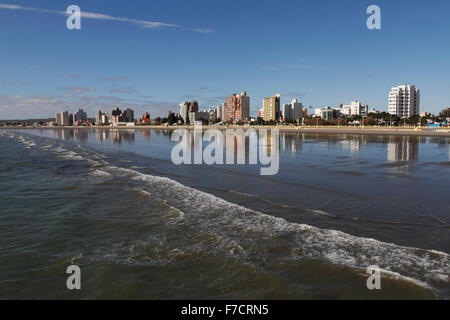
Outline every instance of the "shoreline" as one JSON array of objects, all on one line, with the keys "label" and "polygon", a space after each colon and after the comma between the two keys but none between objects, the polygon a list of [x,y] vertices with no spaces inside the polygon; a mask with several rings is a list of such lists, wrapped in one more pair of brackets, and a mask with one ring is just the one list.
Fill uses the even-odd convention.
[{"label": "shoreline", "polygon": [[[232,126],[203,126],[204,129],[217,129],[221,130],[232,129],[253,129],[257,130],[262,129],[277,129],[281,132],[286,133],[302,133],[325,134],[348,134],[371,135],[404,136],[435,136],[450,137],[450,128],[433,129],[409,128],[391,128],[369,127],[305,127],[283,126]],[[30,130],[34,129],[51,130],[77,129],[118,130],[169,130],[184,129],[193,130],[195,126],[142,126],[124,127],[98,126],[82,127],[67,126],[63,127],[0,127],[0,130]]]}]

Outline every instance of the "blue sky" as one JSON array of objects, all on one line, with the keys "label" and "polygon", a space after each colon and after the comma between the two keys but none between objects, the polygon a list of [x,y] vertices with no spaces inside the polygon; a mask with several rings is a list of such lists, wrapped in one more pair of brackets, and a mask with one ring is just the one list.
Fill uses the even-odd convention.
[{"label": "blue sky", "polygon": [[[0,119],[51,117],[58,110],[84,108],[92,117],[97,109],[108,110],[115,106],[132,107],[138,114],[148,110],[153,117],[167,115],[168,110],[175,110],[181,101],[195,99],[205,108],[223,103],[226,96],[246,90],[251,99],[251,112],[254,116],[263,98],[280,92],[283,104],[296,97],[306,106],[321,107],[345,104],[357,100],[381,110],[387,110],[387,97],[391,86],[414,83],[421,91],[421,110],[436,113],[450,105],[450,2],[446,0],[416,1],[397,0],[287,1],[244,0],[238,1],[169,0],[137,1],[72,0],[0,1]],[[91,16],[82,18],[82,30],[66,29],[65,8],[74,3]],[[381,7],[382,30],[368,30],[366,26],[366,8],[373,3]]]}]

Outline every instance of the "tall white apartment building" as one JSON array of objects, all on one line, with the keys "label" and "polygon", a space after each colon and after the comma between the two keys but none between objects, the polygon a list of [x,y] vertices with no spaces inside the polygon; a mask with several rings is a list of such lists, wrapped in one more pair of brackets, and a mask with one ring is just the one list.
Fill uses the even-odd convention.
[{"label": "tall white apartment building", "polygon": [[408,118],[412,116],[420,113],[420,90],[413,85],[401,85],[403,86],[393,87],[389,95],[389,114],[396,115],[402,118]]},{"label": "tall white apartment building", "polygon": [[187,124],[189,109],[190,103],[188,102],[184,102],[180,104],[179,103],[178,114],[183,120],[185,124]]}]

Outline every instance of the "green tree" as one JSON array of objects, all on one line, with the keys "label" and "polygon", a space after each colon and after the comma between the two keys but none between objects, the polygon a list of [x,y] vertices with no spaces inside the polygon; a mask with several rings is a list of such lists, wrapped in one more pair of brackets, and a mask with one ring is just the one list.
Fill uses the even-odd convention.
[{"label": "green tree", "polygon": [[177,119],[174,113],[171,113],[168,117],[168,124],[171,125],[175,124],[177,121]]},{"label": "green tree", "polygon": [[316,118],[309,118],[305,119],[305,125],[312,126],[317,126],[315,125],[321,126],[325,125],[326,122],[322,119],[318,117],[314,117]]},{"label": "green tree", "polygon": [[370,116],[366,117],[364,117],[363,124],[366,126],[373,126],[377,124],[377,120],[374,118]]},{"label": "green tree", "polygon": [[443,110],[442,110],[440,114],[440,117],[443,118],[450,118],[450,108],[448,108]]}]

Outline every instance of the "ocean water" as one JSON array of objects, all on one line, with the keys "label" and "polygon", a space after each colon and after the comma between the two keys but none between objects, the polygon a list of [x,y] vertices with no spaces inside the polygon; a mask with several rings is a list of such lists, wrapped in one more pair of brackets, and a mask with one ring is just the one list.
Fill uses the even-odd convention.
[{"label": "ocean water", "polygon": [[[450,139],[445,137],[404,137],[309,134],[280,134],[280,170],[276,176],[260,176],[260,165],[174,165],[169,158],[174,145],[167,130],[83,129],[0,130],[0,295],[2,299],[328,299],[450,299]],[[82,273],[82,290],[68,291],[66,268],[73,264],[80,266]],[[366,267],[377,265],[383,270],[380,290],[368,290]]]}]

